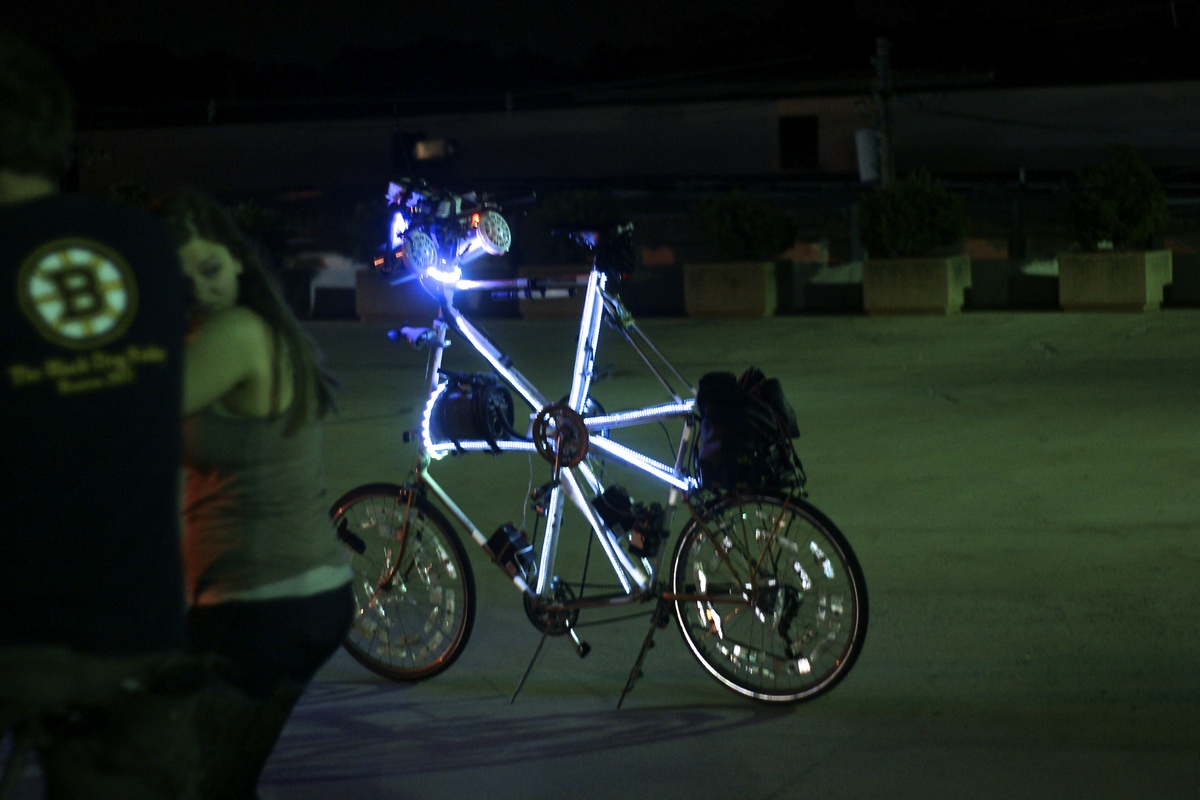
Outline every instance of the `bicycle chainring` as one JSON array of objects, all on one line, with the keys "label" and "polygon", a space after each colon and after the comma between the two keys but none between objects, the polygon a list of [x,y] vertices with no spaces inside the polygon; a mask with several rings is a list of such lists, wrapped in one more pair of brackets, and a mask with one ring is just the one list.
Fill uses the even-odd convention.
[{"label": "bicycle chainring", "polygon": [[575,600],[575,594],[568,586],[556,580],[553,586],[553,598],[549,601],[528,595],[524,597],[525,612],[535,628],[551,636],[562,636],[577,625],[579,609],[568,609],[548,610],[547,605],[567,603]]},{"label": "bicycle chainring", "polygon": [[561,468],[573,467],[583,461],[588,451],[588,433],[583,418],[566,404],[552,404],[538,412],[532,424],[532,436],[537,452],[550,463],[556,464]]}]

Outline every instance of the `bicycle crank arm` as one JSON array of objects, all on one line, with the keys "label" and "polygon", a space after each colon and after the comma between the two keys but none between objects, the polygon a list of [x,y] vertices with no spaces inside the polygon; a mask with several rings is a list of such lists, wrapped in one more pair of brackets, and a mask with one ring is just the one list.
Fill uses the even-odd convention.
[{"label": "bicycle crank arm", "polygon": [[572,641],[573,648],[580,658],[584,658],[589,654],[591,649],[588,643],[580,639],[574,628],[569,628],[568,633]]}]

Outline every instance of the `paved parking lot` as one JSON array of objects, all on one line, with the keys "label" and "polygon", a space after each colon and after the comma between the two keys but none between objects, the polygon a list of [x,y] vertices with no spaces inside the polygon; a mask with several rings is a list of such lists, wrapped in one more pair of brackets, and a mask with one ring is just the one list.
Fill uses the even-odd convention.
[{"label": "paved parking lot", "polygon": [[[619,711],[615,703],[646,628],[641,620],[585,630],[593,653],[581,661],[562,640],[550,641],[515,704],[508,701],[538,641],[515,592],[479,552],[471,553],[483,596],[475,633],[460,662],[438,678],[418,685],[386,684],[339,654],[304,701],[269,770],[269,788],[276,797],[703,798],[1200,797],[1200,639],[1195,618],[1200,584],[1200,425],[1200,312],[1172,311],[1145,315],[969,314],[948,318],[786,317],[755,321],[643,320],[650,337],[688,375],[755,364],[780,378],[799,416],[812,500],[846,531],[864,566],[872,603],[864,655],[844,683],[816,702],[781,709],[749,702],[721,688],[691,659],[674,629],[661,631],[642,680]],[[424,357],[387,341],[381,324],[330,322],[311,326],[345,384],[343,417],[329,429],[329,478],[335,494],[360,482],[400,478],[411,456],[399,433],[413,418]],[[531,475],[528,458],[483,456],[447,462],[441,473],[482,528],[514,517]],[[552,394],[574,342],[569,322],[497,320],[485,325],[528,375]],[[609,408],[650,400],[653,386],[627,354],[605,349],[599,360],[615,367],[594,393]]]},{"label": "paved parking lot", "polygon": [[[1196,622],[1200,580],[1200,312],[1174,310],[1142,315],[972,313],[948,318],[786,317],[754,321],[645,320],[644,328],[687,375],[754,364],[780,377],[799,417],[812,501],[837,522],[859,553],[871,595],[871,624],[862,658],[839,688],[812,703],[780,708],[747,701],[721,688],[693,661],[673,628],[660,632],[642,680],[619,711],[615,703],[647,626],[643,619],[584,630],[593,652],[581,661],[562,639],[549,642],[516,702],[509,700],[539,640],[514,590],[479,551],[471,551],[482,600],[474,634],[458,664],[431,681],[405,686],[378,679],[341,653],[326,667],[299,706],[268,769],[263,797],[284,798],[780,798],[1200,798],[1200,640]],[[401,479],[412,455],[400,436],[418,408],[423,355],[387,341],[385,324],[333,321],[310,324],[344,386],[342,416],[329,427],[328,476],[334,494],[366,481]],[[520,516],[532,466],[522,455],[444,461],[440,474],[484,529]],[[569,322],[496,320],[485,325],[550,396],[574,342]],[[628,356],[605,350],[614,371],[594,392],[609,409],[649,399],[653,387]]]}]

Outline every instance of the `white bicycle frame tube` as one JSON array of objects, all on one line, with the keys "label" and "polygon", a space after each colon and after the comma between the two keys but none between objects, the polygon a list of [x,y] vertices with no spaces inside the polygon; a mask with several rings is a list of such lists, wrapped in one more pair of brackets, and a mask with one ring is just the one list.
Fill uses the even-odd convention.
[{"label": "white bicycle frame tube", "polygon": [[[421,421],[417,477],[467,530],[478,544],[487,547],[487,537],[429,474],[430,462],[455,452],[537,452],[535,442],[518,440],[434,442],[431,433],[431,417],[435,403],[447,384],[438,376],[450,329],[455,329],[536,412],[548,406],[545,396],[513,366],[511,360],[457,309],[449,299],[442,304],[443,316],[434,322],[427,381],[428,398]],[[519,589],[547,599],[551,590],[565,501],[569,498],[589,524],[625,594],[649,591],[654,577],[620,548],[620,538],[600,518],[583,487],[595,495],[604,489],[585,460],[574,467],[559,470],[560,484],[551,489],[545,511],[546,521],[535,586],[529,586],[519,575],[512,580]],[[677,396],[640,347],[626,332],[625,337],[676,400],[655,406],[583,417],[590,447],[671,487],[669,505],[674,506],[680,494],[696,487],[696,480],[684,472],[684,460],[692,426],[686,424],[673,467],[600,435],[608,430],[691,416],[694,400]],[[589,395],[605,309],[625,314],[614,299],[605,294],[606,275],[598,269],[587,275],[564,280],[567,286],[587,285],[567,405],[582,416]],[[520,289],[527,286],[526,278],[509,281],[491,281],[479,286],[461,280],[459,288]],[[656,349],[652,351],[664,363],[668,363]]]}]

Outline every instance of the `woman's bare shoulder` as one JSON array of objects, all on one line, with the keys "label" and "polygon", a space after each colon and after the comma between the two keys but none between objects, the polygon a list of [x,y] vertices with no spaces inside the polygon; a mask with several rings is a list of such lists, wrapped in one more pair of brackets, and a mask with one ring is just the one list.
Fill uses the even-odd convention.
[{"label": "woman's bare shoulder", "polygon": [[242,343],[252,345],[264,344],[270,341],[272,333],[269,325],[257,312],[242,306],[234,306],[214,313],[205,318],[196,328],[192,334],[223,341],[230,344]]}]

